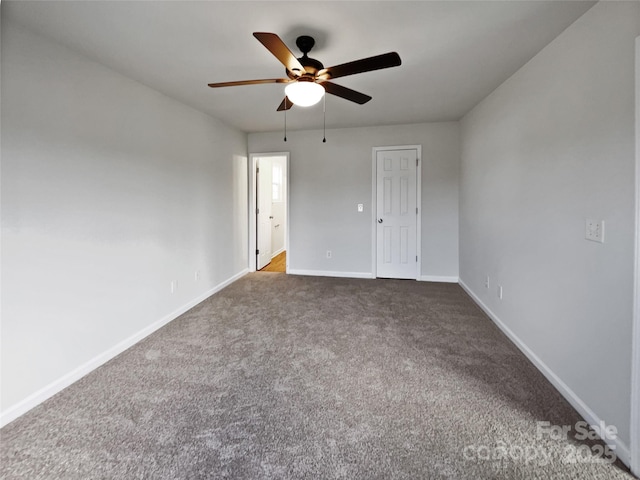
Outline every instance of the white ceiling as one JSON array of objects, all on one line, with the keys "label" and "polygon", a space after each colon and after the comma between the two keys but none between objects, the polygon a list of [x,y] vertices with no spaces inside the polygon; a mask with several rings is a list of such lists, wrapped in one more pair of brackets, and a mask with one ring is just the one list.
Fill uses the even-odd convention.
[{"label": "white ceiling", "polygon": [[[275,32],[298,55],[295,40],[298,35],[309,34],[317,40],[310,56],[329,66],[396,50],[404,63],[399,67],[340,78],[334,82],[370,95],[374,99],[363,106],[330,95],[326,103],[328,128],[457,120],[517,70],[595,3],[591,1],[523,1],[353,1],[248,2],[244,1],[26,1],[2,2],[2,15],[11,19],[152,88],[247,132],[280,130],[283,124],[283,113],[275,111],[283,97],[283,85],[273,84],[210,89],[206,83],[239,80],[284,77],[284,68],[252,35],[253,31]],[[305,109],[296,106],[287,114],[289,129],[322,128],[322,104]]]}]

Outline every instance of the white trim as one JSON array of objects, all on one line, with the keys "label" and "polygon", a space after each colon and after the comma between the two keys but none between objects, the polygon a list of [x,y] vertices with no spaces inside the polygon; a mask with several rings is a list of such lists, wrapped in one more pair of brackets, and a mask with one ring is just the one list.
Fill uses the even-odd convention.
[{"label": "white trim", "polygon": [[420,279],[422,271],[422,238],[421,240],[422,196],[421,194],[422,190],[422,145],[416,145],[417,160],[416,175],[416,185],[417,191],[416,206],[418,210],[416,228],[416,253],[418,258],[417,265],[417,275],[416,280]]},{"label": "white trim", "polygon": [[631,453],[630,463],[631,471],[640,478],[640,35],[635,42],[635,89],[636,93],[635,118],[635,134],[636,152],[635,173],[636,177],[635,188],[636,211],[635,226],[634,296],[632,346],[631,406],[630,429],[630,437]]},{"label": "white trim", "polygon": [[80,366],[27,397],[0,414],[0,428],[11,422],[78,380],[107,362],[178,317],[187,311],[248,273],[248,268],[244,270],[226,280],[172,312],[122,341]]},{"label": "white trim", "polygon": [[292,275],[314,276],[329,277],[353,278],[366,279],[370,279],[374,278],[373,274],[368,272],[348,272],[312,270],[291,269],[288,273]]},{"label": "white trim", "polygon": [[371,241],[372,253],[372,277],[377,278],[377,227],[376,229],[377,215],[377,163],[376,159],[377,157],[375,147],[372,151],[372,186],[371,193],[372,197],[371,208],[371,222],[372,228],[371,233],[372,237]]},{"label": "white trim", "polygon": [[273,252],[271,257],[272,259],[274,258],[283,252],[287,250],[285,249],[287,248],[283,247],[278,250],[274,252]]},{"label": "white trim", "polygon": [[[481,301],[479,297],[460,279],[459,284],[473,300],[490,318],[500,329],[521,351],[547,379],[590,425],[599,425],[602,420],[598,417],[578,395],[567,385],[524,343],[507,325],[503,323],[495,313]],[[630,449],[619,437],[607,442],[612,448],[619,459],[628,466],[630,458]]]},{"label": "white trim", "polygon": [[459,277],[455,276],[443,276],[425,275],[421,275],[418,280],[421,281],[429,282],[452,283],[459,283]]},{"label": "white trim", "polygon": [[284,249],[287,251],[285,267],[285,273],[289,273],[291,256],[290,239],[291,224],[290,209],[290,176],[291,178],[290,169],[290,156],[289,152],[285,152],[286,158],[286,167],[285,176],[286,180],[285,199],[285,244]]},{"label": "white trim", "polygon": [[422,213],[421,197],[422,183],[422,145],[417,144],[415,145],[382,146],[372,147],[372,204],[371,213],[372,235],[372,278],[377,278],[377,231],[376,227],[377,223],[376,215],[377,203],[377,152],[383,151],[406,150],[416,150],[417,161],[416,172],[416,205],[418,209],[416,228],[416,252],[418,259],[416,269],[416,280],[421,280],[422,264],[421,225]]},{"label": "white trim", "polygon": [[248,222],[249,229],[248,256],[249,262],[248,267],[250,272],[256,272],[256,257],[255,252],[257,247],[256,244],[256,215],[255,211],[256,201],[256,165],[258,154],[249,154],[248,188],[249,195]]},{"label": "white trim", "polygon": [[[249,171],[248,175],[249,207],[248,215],[249,221],[249,240],[248,244],[249,254],[249,263],[248,268],[250,272],[256,272],[256,224],[257,220],[256,209],[256,163],[258,158],[265,157],[286,157],[286,170],[285,174],[286,180],[285,205],[285,245],[283,251],[287,251],[286,265],[285,270],[288,274],[291,256],[290,247],[290,208],[290,152],[269,152],[267,153],[249,153]],[[272,259],[275,255],[276,254],[272,254]]]}]

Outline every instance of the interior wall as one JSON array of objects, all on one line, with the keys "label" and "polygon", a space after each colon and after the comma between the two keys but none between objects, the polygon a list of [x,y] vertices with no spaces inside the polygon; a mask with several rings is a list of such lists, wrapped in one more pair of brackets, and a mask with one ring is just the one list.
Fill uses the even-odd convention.
[{"label": "interior wall", "polygon": [[[461,120],[462,140],[460,211],[460,281],[589,420],[601,420],[618,428],[618,455],[629,458],[629,446],[634,230],[634,39],[640,32],[640,4],[636,2],[601,2],[591,9]],[[605,221],[604,244],[585,240],[585,222],[587,218]],[[503,286],[503,300],[498,299],[498,285]],[[490,276],[490,288],[485,287],[486,276]]]},{"label": "interior wall", "polygon": [[[247,270],[248,257],[247,135],[9,22],[2,17],[2,91],[2,151],[2,414],[17,408],[34,395],[47,395],[109,352],[174,317],[176,312],[209,294],[225,282]],[[175,293],[170,293],[171,282],[177,282]]]},{"label": "interior wall", "polygon": [[635,44],[635,92],[636,97],[635,108],[635,131],[636,145],[635,182],[636,208],[635,229],[636,229],[634,286],[635,292],[634,312],[632,365],[631,398],[631,470],[635,475],[640,477],[640,36],[637,36]]},{"label": "interior wall", "polygon": [[[255,133],[249,135],[249,152],[290,151],[289,227],[291,260],[289,267],[292,272],[366,277],[372,275],[372,204],[372,147],[378,146],[422,144],[422,275],[433,279],[454,280],[458,279],[458,185],[459,163],[459,126],[456,122],[326,130],[327,143],[322,143],[323,130],[287,131],[287,142],[283,141],[283,132]],[[357,213],[358,203],[364,204],[364,212]],[[331,250],[333,258],[326,258],[326,250]]]}]

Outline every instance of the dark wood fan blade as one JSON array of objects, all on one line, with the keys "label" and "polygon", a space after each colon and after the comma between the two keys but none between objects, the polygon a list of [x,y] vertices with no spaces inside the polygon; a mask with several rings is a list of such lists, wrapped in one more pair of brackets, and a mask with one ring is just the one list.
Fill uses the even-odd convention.
[{"label": "dark wood fan blade", "polygon": [[327,68],[319,71],[317,77],[320,80],[327,79],[325,80],[366,72],[393,67],[401,65],[401,60],[399,56],[396,52],[392,52],[383,54]]},{"label": "dark wood fan blade", "polygon": [[285,97],[277,109],[277,111],[282,111],[292,109],[290,108],[294,105],[293,104],[289,99],[289,98],[285,96]]},{"label": "dark wood fan blade", "polygon": [[321,84],[325,89],[326,92],[332,94],[359,104],[365,104],[373,98],[367,95],[337,84],[326,81],[321,83]]},{"label": "dark wood fan blade", "polygon": [[278,79],[264,79],[254,80],[236,81],[216,83],[211,83],[207,85],[213,88],[233,86],[251,85],[258,84],[281,83],[288,83],[293,80],[286,78],[280,78]]},{"label": "dark wood fan blade", "polygon": [[276,34],[263,32],[253,32],[254,37],[260,41],[288,70],[297,75],[301,75],[305,73],[305,69],[294,55],[284,43]]}]

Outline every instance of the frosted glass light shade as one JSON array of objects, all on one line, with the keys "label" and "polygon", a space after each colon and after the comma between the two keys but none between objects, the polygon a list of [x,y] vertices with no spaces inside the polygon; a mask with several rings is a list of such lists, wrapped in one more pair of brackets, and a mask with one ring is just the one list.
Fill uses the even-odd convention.
[{"label": "frosted glass light shade", "polygon": [[285,94],[294,105],[304,107],[313,105],[319,102],[322,98],[326,90],[320,85],[314,82],[304,81],[297,81],[287,85],[285,88]]}]

